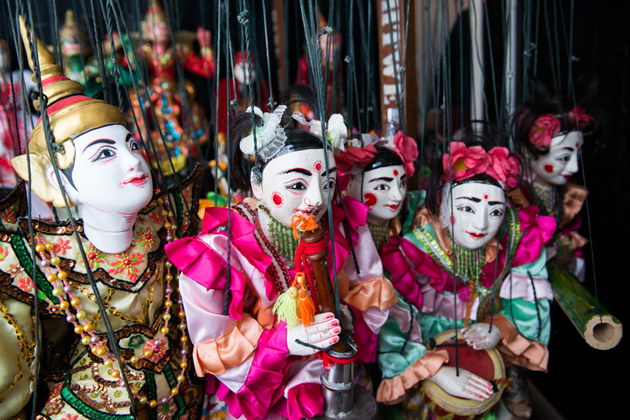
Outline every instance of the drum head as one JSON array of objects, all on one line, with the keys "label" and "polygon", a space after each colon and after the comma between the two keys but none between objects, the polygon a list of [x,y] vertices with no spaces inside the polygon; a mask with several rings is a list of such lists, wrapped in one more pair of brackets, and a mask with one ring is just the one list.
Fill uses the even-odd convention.
[{"label": "drum head", "polygon": [[[458,332],[458,355],[459,367],[465,369],[482,378],[489,381],[505,378],[505,367],[499,351],[495,349],[483,350],[475,350],[467,345],[462,334]],[[491,397],[484,401],[460,398],[450,395],[436,384],[429,381],[423,381],[422,386],[426,392],[425,396],[438,406],[449,412],[457,415],[470,416],[484,413],[499,401],[504,387],[500,387]],[[445,365],[455,367],[456,351],[454,345],[454,329],[437,335],[434,338],[437,345],[436,350],[446,350],[449,354],[449,362]]]}]

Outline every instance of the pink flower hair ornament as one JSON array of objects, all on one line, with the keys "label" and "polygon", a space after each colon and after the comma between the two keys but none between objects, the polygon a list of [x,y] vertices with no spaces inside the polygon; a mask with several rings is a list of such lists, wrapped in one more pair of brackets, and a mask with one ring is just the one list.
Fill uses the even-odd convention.
[{"label": "pink flower hair ornament", "polygon": [[533,123],[529,130],[528,136],[532,145],[538,149],[544,150],[550,146],[553,137],[561,132],[561,127],[560,120],[551,114],[542,114]]},{"label": "pink flower hair ornament", "polygon": [[586,113],[586,112],[583,108],[579,106],[574,106],[566,115],[568,122],[573,126],[577,128],[582,131],[586,129],[589,125],[595,121],[594,117]]},{"label": "pink flower hair ornament", "polygon": [[406,137],[402,131],[398,131],[394,137],[392,150],[396,152],[402,160],[408,177],[413,176],[415,169],[414,164],[418,157],[418,149],[416,141],[411,137],[407,136]]},{"label": "pink flower hair ornament", "polygon": [[442,176],[442,181],[449,181],[452,173],[452,177],[453,181],[462,181],[479,174],[486,174],[494,178],[509,189],[513,189],[517,187],[520,177],[520,166],[518,161],[514,156],[510,156],[509,150],[504,147],[494,147],[488,153],[480,146],[475,146],[467,147],[463,142],[450,142],[450,153],[443,156],[443,165],[444,173]]},{"label": "pink flower hair ornament", "polygon": [[337,165],[337,169],[342,173],[351,174],[355,166],[362,169],[372,161],[376,153],[376,149],[373,145],[369,144],[365,148],[349,146],[345,148],[345,151],[341,152],[334,158]]}]

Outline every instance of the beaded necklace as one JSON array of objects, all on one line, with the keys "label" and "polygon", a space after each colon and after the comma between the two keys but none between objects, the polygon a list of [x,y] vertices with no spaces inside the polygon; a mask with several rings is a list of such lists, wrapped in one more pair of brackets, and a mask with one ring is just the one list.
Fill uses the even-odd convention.
[{"label": "beaded necklace", "polygon": [[293,236],[293,229],[285,226],[274,218],[271,215],[268,209],[262,205],[257,206],[264,211],[268,216],[270,220],[269,225],[270,239],[275,248],[278,253],[289,261],[288,265],[292,268],[296,252],[299,245],[299,239],[295,239]]},{"label": "beaded necklace", "polygon": [[367,222],[367,224],[373,240],[377,249],[379,249],[387,243],[389,238],[389,222],[384,225],[375,225]]},{"label": "beaded necklace", "polygon": [[[76,296],[67,274],[62,268],[60,259],[56,254],[54,245],[37,236],[35,251],[41,257],[41,264],[47,272],[47,279],[53,287],[52,295],[59,299],[58,309],[60,313],[66,312],[66,321],[74,326],[74,332],[81,336],[81,344],[89,347],[92,354],[101,359],[104,366],[111,368],[108,372],[111,377],[119,381],[120,387],[124,386],[124,381],[120,376],[121,372],[113,368],[114,355],[108,351],[108,343],[104,341],[93,331],[97,319],[87,320],[85,311],[81,310],[80,301]],[[170,296],[174,292],[171,282],[174,277],[171,273],[173,263],[167,260],[164,263],[166,273],[164,277],[165,283],[164,295],[163,326],[159,331],[162,335],[151,341],[152,347],[146,345],[142,357],[134,356],[122,360],[124,364],[141,371],[140,363],[142,358],[153,361],[156,356],[160,354],[162,344],[169,340],[169,325],[173,303]],[[179,306],[178,316],[182,322],[176,327],[182,332],[180,339],[182,360],[180,364],[181,372],[176,378],[178,384],[171,389],[170,395],[158,402],[163,405],[167,404],[180,393],[180,388],[186,381],[186,370],[188,366],[186,359],[188,352],[186,346],[188,339],[186,332],[185,314],[182,300],[180,296],[177,302]],[[160,214],[166,221],[163,226],[166,230],[166,242],[173,241],[176,229],[173,213],[170,208],[169,197],[157,199],[157,204],[163,207]],[[132,388],[132,393],[141,405],[147,405],[153,409],[159,404],[155,399],[149,400],[145,395],[140,395],[137,389]]]},{"label": "beaded necklace", "polygon": [[478,282],[484,263],[484,253],[485,247],[483,247],[472,250],[462,247],[451,239],[454,259],[455,272],[460,276],[466,279],[472,279]]}]

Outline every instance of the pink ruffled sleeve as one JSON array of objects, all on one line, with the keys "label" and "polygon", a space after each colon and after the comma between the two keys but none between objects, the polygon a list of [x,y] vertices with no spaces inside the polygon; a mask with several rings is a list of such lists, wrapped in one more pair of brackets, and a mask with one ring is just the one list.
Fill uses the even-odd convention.
[{"label": "pink ruffled sleeve", "polygon": [[442,272],[438,265],[424,252],[410,241],[401,237],[391,237],[389,243],[383,246],[382,253],[382,259],[384,268],[391,274],[391,281],[396,289],[404,297],[418,308],[423,308],[423,298],[421,286],[418,282],[418,274],[423,274],[433,278],[437,278],[442,276]]},{"label": "pink ruffled sleeve", "polygon": [[539,209],[535,206],[530,206],[519,210],[521,238],[512,266],[517,267],[534,261],[540,256],[541,252],[545,245],[552,237],[556,229],[556,223],[554,217],[542,216],[539,215]]}]

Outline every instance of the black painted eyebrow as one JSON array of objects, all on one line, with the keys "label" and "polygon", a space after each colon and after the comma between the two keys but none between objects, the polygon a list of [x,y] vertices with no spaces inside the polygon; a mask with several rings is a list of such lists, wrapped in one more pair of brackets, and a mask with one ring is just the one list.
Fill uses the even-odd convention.
[{"label": "black painted eyebrow", "polygon": [[393,178],[389,177],[381,177],[379,178],[375,178],[369,181],[368,183],[374,182],[377,181],[384,181],[389,182],[393,181]]},{"label": "black painted eyebrow", "polygon": [[575,148],[571,147],[564,147],[561,149],[559,150],[566,150],[571,151],[571,152],[575,150]]},{"label": "black painted eyebrow", "polygon": [[481,202],[481,199],[473,197],[459,197],[456,199],[466,199],[474,202],[477,203]]},{"label": "black painted eyebrow", "polygon": [[[332,175],[333,173],[337,172],[337,168],[335,167],[333,168],[329,168],[329,174]],[[326,176],[326,171],[324,170],[321,175],[322,176]]]},{"label": "black painted eyebrow", "polygon": [[287,174],[292,172],[296,172],[307,176],[312,176],[312,173],[309,171],[305,169],[301,168],[293,168],[279,173],[276,175],[282,175]]},{"label": "black painted eyebrow", "polygon": [[488,203],[490,204],[488,205],[505,205],[505,203],[501,201],[493,201]]},{"label": "black painted eyebrow", "polygon": [[401,180],[405,179],[407,175],[405,173],[401,178]]},{"label": "black painted eyebrow", "polygon": [[89,148],[98,144],[105,144],[114,145],[115,143],[115,141],[110,139],[100,139],[93,142],[86,147],[82,153],[83,154]]}]

